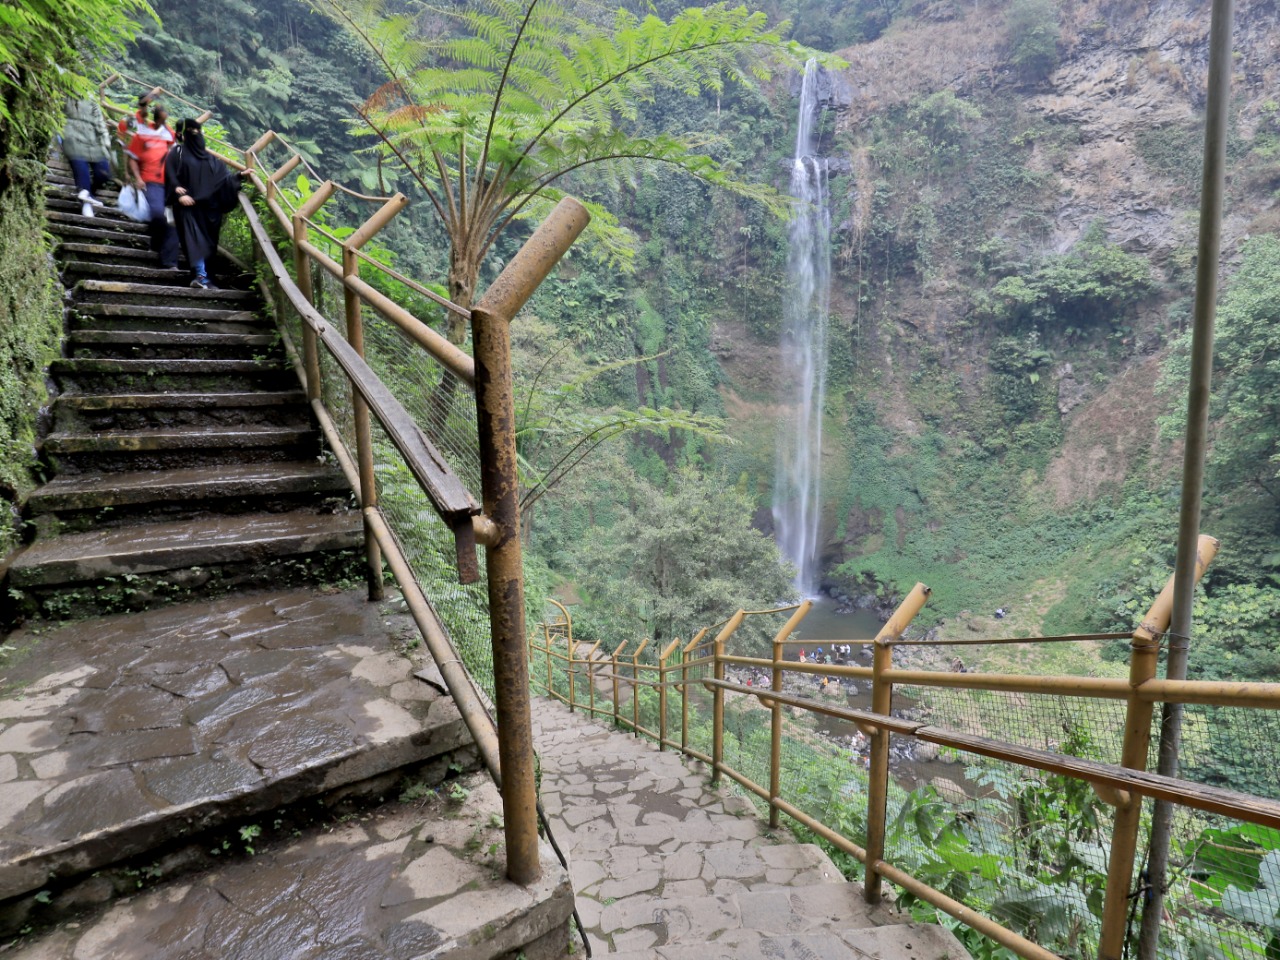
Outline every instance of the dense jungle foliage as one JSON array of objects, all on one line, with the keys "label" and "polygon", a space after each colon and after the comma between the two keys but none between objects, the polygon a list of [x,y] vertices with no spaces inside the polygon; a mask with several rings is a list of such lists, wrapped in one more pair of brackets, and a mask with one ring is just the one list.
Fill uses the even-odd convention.
[{"label": "dense jungle foliage", "polygon": [[[1030,630],[1125,629],[1171,562],[1177,471],[1144,439],[1097,488],[1065,500],[1049,490],[1070,422],[1056,401],[1063,372],[1096,395],[1126,370],[1168,353],[1169,387],[1159,401],[1176,430],[1178,337],[1187,320],[1191,257],[1152,258],[1114,242],[1101,219],[1063,249],[1045,245],[1057,188],[1053,174],[1083,136],[1070,120],[1047,121],[1025,105],[1065,50],[1059,8],[1042,0],[1016,0],[989,19],[1006,72],[993,65],[985,81],[924,90],[850,125],[831,109],[824,114],[822,150],[844,160],[832,169],[837,271],[827,406],[830,583],[839,590],[892,592],[922,578],[936,589],[926,618],[958,630],[1001,604]],[[582,581],[587,611],[633,577],[616,546],[630,514],[601,495],[613,480],[675,491],[690,468],[746,495],[742,511],[768,532],[776,385],[767,370],[781,322],[786,226],[760,205],[670,172],[641,169],[626,184],[575,183],[578,192],[612,211],[638,238],[631,270],[619,270],[577,249],[535,298],[524,322],[539,332],[526,383],[562,370],[557,390],[594,365],[598,372],[571,387],[573,416],[641,408],[706,418],[696,430],[650,429],[618,441],[621,452],[539,500],[529,524],[532,551],[565,581]],[[351,140],[350,118],[381,80],[375,62],[349,35],[300,0],[216,0],[190,12],[172,0],[158,0],[162,23],[130,52],[129,70],[217,104],[232,142],[248,142],[267,125],[288,134],[326,174],[371,188],[414,187]],[[1206,629],[1192,670],[1223,664],[1231,644],[1262,652],[1274,646],[1277,576],[1274,438],[1261,369],[1249,369],[1265,328],[1224,308],[1219,386],[1222,422],[1243,420],[1218,438],[1206,527],[1226,544],[1201,600],[1206,624],[1229,623],[1232,636]],[[724,168],[777,186],[792,146],[794,101],[785,82],[774,82],[639,103],[629,135],[697,132]],[[769,0],[765,12],[791,21],[792,38],[831,51],[897,35],[927,21],[925,8],[907,3]],[[443,281],[445,236],[424,211],[411,209],[387,236],[402,268]],[[1181,183],[1197,141],[1194,124],[1141,131],[1137,147],[1153,170]],[[1275,167],[1275,117],[1233,140],[1233,158]],[[481,270],[482,287],[519,244],[519,232],[499,242]],[[644,619],[600,618],[609,640],[647,630]],[[429,37],[452,31],[447,5],[415,21]],[[1242,291],[1267,270],[1261,248],[1239,266]],[[1269,657],[1249,653],[1235,665],[1271,677]],[[661,1],[642,8],[673,17],[683,5]],[[1261,317],[1269,305],[1229,287]],[[931,319],[920,315],[922,297],[940,305]],[[544,436],[538,456],[560,456]]]}]

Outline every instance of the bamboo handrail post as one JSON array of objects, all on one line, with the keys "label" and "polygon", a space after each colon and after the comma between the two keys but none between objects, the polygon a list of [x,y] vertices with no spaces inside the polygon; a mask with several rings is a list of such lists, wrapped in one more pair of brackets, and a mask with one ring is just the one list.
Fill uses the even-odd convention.
[{"label": "bamboo handrail post", "polygon": [[594,671],[597,659],[596,652],[601,644],[599,640],[589,648],[587,655],[587,680],[589,692],[588,697],[588,708],[590,717],[594,717],[596,712],[595,702],[596,694],[596,689],[594,681]]},{"label": "bamboo handrail post", "polygon": [[[882,896],[881,877],[874,866],[884,858],[885,832],[889,770],[890,732],[879,727],[871,735],[868,795],[866,863],[864,894],[867,903],[879,903]],[[873,675],[870,711],[887,717],[891,716],[893,680],[886,675],[892,668],[892,645],[888,642],[900,636],[929,598],[931,589],[921,583],[917,583],[881,629],[873,643]]]},{"label": "bamboo handrail post", "polygon": [[576,712],[576,691],[575,644],[572,637],[566,635],[568,689],[569,705],[570,712]]},{"label": "bamboo handrail post", "polygon": [[[723,763],[724,731],[724,690],[718,687],[713,693],[713,716],[712,783],[718,783]],[[713,675],[716,680],[723,681],[725,672],[725,646],[728,639],[740,626],[746,615],[745,610],[739,609],[725,624],[713,641]]]},{"label": "bamboo handrail post", "polygon": [[652,638],[646,638],[634,652],[631,658],[631,666],[632,726],[633,737],[638,738],[640,734],[640,719],[639,704],[640,694],[639,675],[641,668],[639,661],[642,652],[649,644]]},{"label": "bamboo handrail post", "polygon": [[688,654],[686,649],[681,649],[680,654],[680,664],[681,682],[680,687],[681,709],[680,742],[680,750],[682,754],[688,754],[689,714],[689,699],[688,695],[689,683],[689,677]]},{"label": "bamboo handrail post", "polygon": [[[1160,639],[1169,626],[1173,606],[1175,577],[1171,576],[1144,619],[1132,634],[1129,684],[1132,690],[1127,704],[1121,761],[1123,767],[1145,771],[1149,752],[1154,703],[1143,698],[1138,691],[1142,684],[1156,676]],[[1142,808],[1141,800],[1131,795],[1130,802],[1116,807],[1098,952],[1099,960],[1120,960],[1124,951],[1129,900]],[[1201,537],[1194,579],[1199,580],[1215,556],[1218,544],[1212,537]]]},{"label": "bamboo handrail post", "polygon": [[[351,386],[352,409],[356,438],[358,472],[360,477],[362,511],[377,506],[377,500],[370,412],[365,398],[353,382]],[[371,601],[381,600],[384,595],[381,550],[365,521],[366,573],[368,596]],[[344,299],[347,339],[351,346],[362,358],[365,354],[360,298],[352,291],[344,287]],[[359,262],[354,255],[343,250],[343,274],[359,271]]]},{"label": "bamboo handrail post", "polygon": [[613,725],[616,730],[620,728],[619,702],[620,696],[619,657],[630,641],[623,641],[615,650],[611,657],[612,712]]},{"label": "bamboo handrail post", "polygon": [[[511,321],[587,225],[590,216],[580,202],[564,197],[514,256],[470,313],[475,359],[475,395],[484,514],[496,524],[497,539],[486,547],[486,571],[492,639],[495,703],[501,740],[503,778],[502,791],[508,879],[520,885],[530,884],[541,875],[536,804],[535,759],[527,663],[524,646],[525,602],[511,333]],[[348,241],[355,244],[380,215],[376,215]]]},{"label": "bamboo handrail post", "polygon": [[[776,830],[780,824],[780,813],[777,805],[781,795],[781,756],[783,715],[781,703],[775,699],[770,706],[771,720],[770,772],[769,793],[769,827]],[[812,601],[806,599],[792,614],[773,640],[772,649],[771,689],[775,692],[781,692],[783,688],[783,666],[786,641],[812,608]]]},{"label": "bamboo handrail post", "polygon": [[551,653],[551,643],[549,626],[544,623],[543,628],[546,657],[547,692],[550,694],[553,689],[553,665]]},{"label": "bamboo handrail post", "polygon": [[[307,222],[333,194],[335,187],[332,181],[326,181],[317,188],[298,209],[293,218],[293,250],[296,282],[305,299],[314,306],[316,304],[311,259],[306,250],[308,235]],[[308,324],[302,323],[302,334],[307,396],[309,401],[319,400],[322,395],[322,388],[318,345],[315,331]]]},{"label": "bamboo handrail post", "polygon": [[667,686],[667,679],[669,672],[668,659],[680,645],[680,641],[677,637],[660,653],[658,674],[659,678],[659,751],[665,751],[668,739],[668,706],[669,698]]}]

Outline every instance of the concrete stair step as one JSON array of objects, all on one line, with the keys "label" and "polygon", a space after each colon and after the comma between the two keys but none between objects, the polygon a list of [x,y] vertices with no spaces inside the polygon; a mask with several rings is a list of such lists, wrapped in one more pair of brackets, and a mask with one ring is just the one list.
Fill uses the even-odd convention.
[{"label": "concrete stair step", "polygon": [[201,503],[222,498],[259,498],[293,494],[332,494],[348,492],[345,476],[338,470],[320,462],[293,462],[289,463],[229,465],[214,469],[181,469],[110,474],[63,475],[58,477],[34,491],[26,502],[27,511],[36,515],[58,512],[147,507],[166,502]]},{"label": "concrete stair step", "polygon": [[323,595],[312,590],[284,590],[178,604],[140,614],[96,618],[41,631],[39,638],[18,630],[10,640],[27,653],[6,662],[0,754],[13,764],[0,823],[0,899],[20,896],[96,870],[218,826],[362,784],[376,796],[402,792],[386,775],[442,758],[436,770],[423,772],[425,782],[438,783],[453,759],[471,765],[470,738],[450,698],[412,674],[423,665],[397,651],[396,636],[407,618],[367,601],[362,590]]},{"label": "concrete stair step", "polygon": [[55,432],[70,433],[209,427],[231,428],[244,425],[302,426],[312,424],[310,408],[301,390],[262,391],[206,393],[143,392],[128,394],[62,394],[53,403]]},{"label": "concrete stair step", "polygon": [[84,453],[146,452],[164,450],[200,450],[204,449],[273,447],[301,444],[315,437],[311,426],[289,427],[246,425],[228,429],[205,427],[127,431],[104,433],[52,433],[43,440],[43,451],[53,456]]},{"label": "concrete stair step", "polygon": [[234,289],[205,290],[192,287],[188,284],[162,284],[131,282],[120,280],[87,279],[77,282],[73,290],[73,298],[80,302],[128,304],[206,309],[215,308],[235,310],[255,309],[260,297],[253,291]]},{"label": "concrete stair step", "polygon": [[[48,906],[35,906],[26,920],[31,925],[54,924],[23,938],[9,955],[16,960],[71,960],[90,956],[153,960],[283,960],[289,958],[316,960],[494,960],[516,956],[539,960],[567,955],[573,890],[548,846],[540,847],[543,877],[525,888],[504,881],[496,789],[473,773],[453,782],[468,798],[460,805],[439,794],[412,803],[388,802],[344,822],[310,825],[286,841],[257,841],[254,857],[228,852],[196,876],[172,878],[116,904],[68,922],[54,919],[71,912],[61,904],[77,892],[55,895]],[[243,846],[233,833],[233,849]]]},{"label": "concrete stair step", "polygon": [[[79,215],[82,209],[83,203],[73,194],[67,197],[56,195],[46,196],[45,205],[48,210]],[[112,198],[112,203],[107,203],[104,197],[98,195],[97,199],[103,200],[104,205],[95,208],[95,217],[99,219],[131,223],[137,223],[113,205],[115,197]]]},{"label": "concrete stair step", "polygon": [[[126,234],[147,234],[148,224],[122,216],[98,216],[96,212],[91,218],[78,211],[73,212],[64,210],[51,209],[46,211],[46,219],[51,225],[51,229],[57,232],[52,225],[66,225],[100,230],[105,229]],[[104,206],[101,210],[107,211],[111,209]]]},{"label": "concrete stair step", "polygon": [[123,527],[38,540],[15,556],[7,569],[11,584],[19,589],[62,585],[193,567],[259,562],[277,558],[358,548],[363,542],[362,522],[357,512],[326,514],[297,511],[284,514],[257,513]]},{"label": "concrete stair step", "polygon": [[154,392],[159,388],[182,392],[235,392],[258,389],[286,389],[297,382],[291,370],[274,360],[222,359],[137,359],[91,358],[54,360],[50,365],[50,372],[68,392],[97,394],[115,392],[127,393]]},{"label": "concrete stair step", "polygon": [[[144,265],[155,268],[159,263],[159,255],[142,246],[134,247],[114,245],[110,243],[99,243],[73,240],[60,242],[55,250],[55,257],[64,262],[79,261],[126,266],[135,265]],[[177,275],[170,270],[170,276]]]},{"label": "concrete stair step", "polygon": [[228,333],[197,331],[185,332],[87,329],[77,327],[67,338],[68,350],[73,358],[166,359],[252,359],[272,354],[281,359],[279,337],[273,333]]},{"label": "concrete stair step", "polygon": [[[44,188],[47,198],[53,198],[65,200],[77,200],[78,191],[73,180],[68,174],[67,176],[59,176],[55,179],[46,179]],[[119,188],[114,185],[102,188],[97,192],[96,197],[107,205],[113,206],[117,203],[119,195]]]},{"label": "concrete stair step", "polygon": [[73,308],[79,315],[91,317],[119,317],[160,319],[172,321],[195,320],[246,323],[251,323],[259,320],[255,310],[181,305],[114,303],[76,302]]},{"label": "concrete stair step", "polygon": [[137,264],[103,263],[90,260],[70,259],[63,262],[63,275],[69,282],[76,282],[77,278],[126,280],[136,284],[149,283],[168,286],[181,281],[188,277],[188,271],[164,269],[158,267],[145,267]]},{"label": "concrete stair step", "polygon": [[48,223],[49,232],[68,241],[131,247],[139,249],[147,248],[149,242],[147,234],[124,229],[121,222],[86,218],[88,226],[53,220]]}]

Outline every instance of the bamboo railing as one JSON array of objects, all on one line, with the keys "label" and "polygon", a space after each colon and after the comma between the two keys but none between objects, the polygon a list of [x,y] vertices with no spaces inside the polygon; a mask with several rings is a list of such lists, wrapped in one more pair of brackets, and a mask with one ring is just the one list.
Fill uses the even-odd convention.
[{"label": "bamboo railing", "polygon": [[[871,666],[785,661],[785,650],[801,642],[789,639],[811,607],[808,603],[767,612],[739,612],[723,623],[701,631],[686,645],[670,642],[648,664],[626,654],[627,642],[610,653],[574,637],[570,613],[558,603],[560,618],[541,625],[529,638],[534,682],[550,697],[692,758],[708,764],[712,780],[729,777],[766,806],[772,827],[784,815],[865,865],[865,898],[878,902],[884,879],[1019,955],[1034,960],[1057,960],[1059,955],[896,866],[885,852],[886,798],[890,783],[889,734],[1088,783],[1115,816],[1097,956],[1119,959],[1123,950],[1142,798],[1151,798],[1280,830],[1280,801],[1145,771],[1155,702],[1180,702],[1269,710],[1280,710],[1280,684],[1161,680],[1156,677],[1156,651],[1169,622],[1173,578],[1140,624],[1130,635],[1097,634],[1078,637],[1016,638],[988,642],[1049,643],[1129,637],[1132,653],[1129,679],[958,673],[894,667],[894,650],[909,643],[901,635],[928,599],[930,590],[918,583],[872,642]],[[1103,763],[892,715],[894,690],[903,687],[951,689],[1126,701],[1126,717],[1120,764]],[[801,808],[796,798],[785,796],[781,775],[784,710],[804,712],[853,723],[871,738],[869,784],[865,801],[866,843],[860,844]],[[724,697],[754,697],[769,710],[770,730],[769,782],[759,782],[724,761],[726,728]],[[871,710],[857,710],[782,691],[787,675],[857,679],[871,684]],[[732,654],[727,648],[744,621],[768,613],[788,619],[773,638],[770,658]],[[690,700],[698,688],[711,697],[711,753],[690,746]],[[657,729],[643,725],[637,703],[639,690],[657,690],[661,697]],[[725,669],[738,667],[769,675],[768,688],[726,681]],[[1197,576],[1202,575],[1215,554],[1218,542],[1202,536]],[[680,730],[668,730],[667,697],[680,697]],[[612,685],[612,696],[602,703],[596,692],[601,679]],[[711,674],[691,679],[692,670]]]},{"label": "bamboo railing", "polygon": [[[278,230],[274,236],[247,195],[239,196],[267,302],[275,304],[277,325],[319,425],[358,500],[365,529],[366,574],[370,599],[382,599],[384,560],[395,576],[410,612],[502,796],[507,875],[515,883],[530,884],[540,876],[537,806],[526,650],[509,323],[590,220],[583,206],[569,197],[561,201],[472,309],[459,305],[366,255],[362,249],[409,204],[404,194],[371,198],[319,176],[284,138],[269,130],[246,150],[210,143],[229,167],[248,172]],[[464,584],[479,580],[478,546],[486,549],[495,718],[433,607],[378,500],[372,428],[375,420],[440,518],[453,532],[458,580]],[[365,360],[363,311],[373,309],[461,383],[475,400],[475,442],[482,490],[479,503],[416,420]],[[471,322],[474,358],[374,287],[361,272],[367,266]],[[323,399],[321,349],[334,361],[350,391],[356,450],[350,450]],[[366,220],[341,240],[316,219],[322,207],[339,192],[376,208]],[[342,287],[345,330],[337,330],[315,306],[312,267],[332,276]],[[132,111],[111,101],[108,91],[120,83],[184,104],[203,122],[213,113],[133,78],[115,74],[99,87],[100,100],[109,116]],[[300,167],[315,177],[319,185],[305,202],[294,205],[281,182]],[[282,318],[286,308],[301,320],[302,351],[298,351]],[[340,262],[310,240],[311,231],[325,234],[340,250]],[[269,146],[283,152],[283,160],[273,165],[264,159]],[[276,246],[292,247],[292,276]]]}]

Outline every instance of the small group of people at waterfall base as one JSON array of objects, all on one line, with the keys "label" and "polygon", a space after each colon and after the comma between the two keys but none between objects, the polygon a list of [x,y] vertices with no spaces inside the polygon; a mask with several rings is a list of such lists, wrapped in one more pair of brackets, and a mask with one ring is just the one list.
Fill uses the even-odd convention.
[{"label": "small group of people at waterfall base", "polygon": [[802,647],[799,651],[799,658],[800,662],[824,663],[828,664],[835,663],[839,664],[847,661],[852,654],[852,647],[848,644],[832,644],[829,652],[825,652],[821,646],[808,655]]},{"label": "small group of people at waterfall base", "polygon": [[[147,94],[139,98],[136,113],[121,120],[115,129],[124,152],[123,190],[135,190],[148,226],[151,251],[158,253],[161,269],[179,270],[180,251],[187,261],[192,288],[215,289],[210,277],[210,263],[216,251],[223,217],[234,207],[244,173],[235,177],[221,160],[207,150],[202,125],[195,119],[179,120],[176,127],[169,125],[167,108]],[[92,217],[102,202],[95,194],[110,182],[111,135],[98,103],[90,98],[67,101],[67,119],[61,136],[62,148],[72,168],[83,216]]]}]

